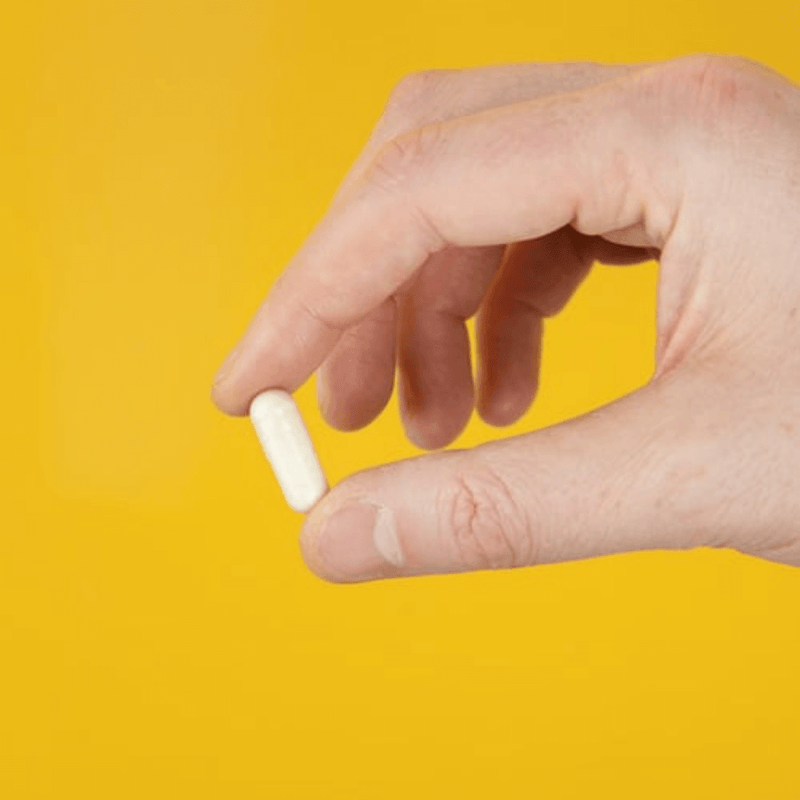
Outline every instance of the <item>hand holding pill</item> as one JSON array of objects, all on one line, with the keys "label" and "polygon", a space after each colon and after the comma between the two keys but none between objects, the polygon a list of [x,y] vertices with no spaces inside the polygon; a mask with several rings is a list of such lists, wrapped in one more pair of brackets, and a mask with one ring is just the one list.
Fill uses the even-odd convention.
[{"label": "hand holding pill", "polygon": [[[722,546],[800,566],[800,88],[775,72],[745,59],[700,55],[645,65],[526,64],[424,73],[401,82],[330,208],[269,294],[214,385],[213,400],[227,414],[250,414],[291,505],[309,513],[301,537],[308,566],[327,580],[347,581],[536,564],[638,549]],[[351,476],[323,497],[325,483],[289,395],[318,370],[319,400],[327,421],[345,431],[364,426],[379,414],[396,386],[408,438],[424,449],[444,448],[458,436],[475,409],[490,424],[505,425],[519,419],[536,396],[543,321],[563,308],[596,261],[622,265],[653,259],[660,261],[656,370],[646,387],[597,411],[551,428],[475,448],[434,453]],[[477,314],[479,365],[474,385],[465,320]]]}]

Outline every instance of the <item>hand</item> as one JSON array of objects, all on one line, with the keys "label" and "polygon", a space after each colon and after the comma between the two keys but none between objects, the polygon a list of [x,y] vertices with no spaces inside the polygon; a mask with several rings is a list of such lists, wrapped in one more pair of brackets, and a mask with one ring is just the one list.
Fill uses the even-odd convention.
[{"label": "hand", "polygon": [[319,367],[320,406],[330,423],[345,430],[365,425],[379,413],[391,395],[395,365],[399,366],[401,411],[409,438],[426,449],[444,446],[462,430],[475,404],[464,320],[479,312],[478,412],[488,422],[503,425],[518,419],[535,395],[542,320],[561,309],[596,260],[621,264],[659,258],[658,340],[655,375],[643,389],[588,415],[548,429],[467,450],[440,452],[354,475],[333,489],[308,515],[301,539],[305,558],[317,575],[337,581],[528,565],[638,549],[720,546],[800,566],[800,89],[763,66],[736,57],[690,56],[664,63],[634,66],[522,65],[424,73],[401,82],[370,141],[320,223],[271,291],[213,389],[215,403],[227,413],[244,414],[252,397],[269,386],[295,390]]}]

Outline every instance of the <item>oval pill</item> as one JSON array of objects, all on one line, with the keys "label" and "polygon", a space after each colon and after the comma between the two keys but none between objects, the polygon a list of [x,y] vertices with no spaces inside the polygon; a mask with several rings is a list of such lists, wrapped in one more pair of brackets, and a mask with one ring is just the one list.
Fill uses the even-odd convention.
[{"label": "oval pill", "polygon": [[263,450],[269,462],[289,506],[302,513],[306,513],[327,491],[327,483],[310,438],[297,406],[289,393],[278,388],[263,392],[254,398],[250,406],[250,417]]}]

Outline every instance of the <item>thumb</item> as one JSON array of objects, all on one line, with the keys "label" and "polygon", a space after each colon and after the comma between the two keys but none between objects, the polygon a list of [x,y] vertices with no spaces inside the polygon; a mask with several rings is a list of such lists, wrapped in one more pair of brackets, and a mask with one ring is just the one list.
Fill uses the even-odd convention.
[{"label": "thumb", "polygon": [[415,575],[525,566],[634,550],[711,544],[709,531],[715,529],[711,518],[724,503],[710,485],[707,466],[720,446],[714,435],[697,435],[703,424],[696,397],[673,373],[659,382],[583,417],[544,430],[466,450],[451,450],[391,464],[351,476],[332,490],[307,518],[300,540],[308,567],[321,577],[338,583]]}]

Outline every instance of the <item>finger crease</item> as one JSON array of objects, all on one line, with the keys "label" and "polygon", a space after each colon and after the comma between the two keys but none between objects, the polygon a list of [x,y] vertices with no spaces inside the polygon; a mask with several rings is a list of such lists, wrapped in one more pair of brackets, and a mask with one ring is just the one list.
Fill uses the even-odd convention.
[{"label": "finger crease", "polygon": [[297,301],[301,312],[312,319],[322,327],[333,333],[340,335],[348,328],[345,324],[338,323],[326,318],[323,314],[311,306],[302,298],[298,298]]}]

